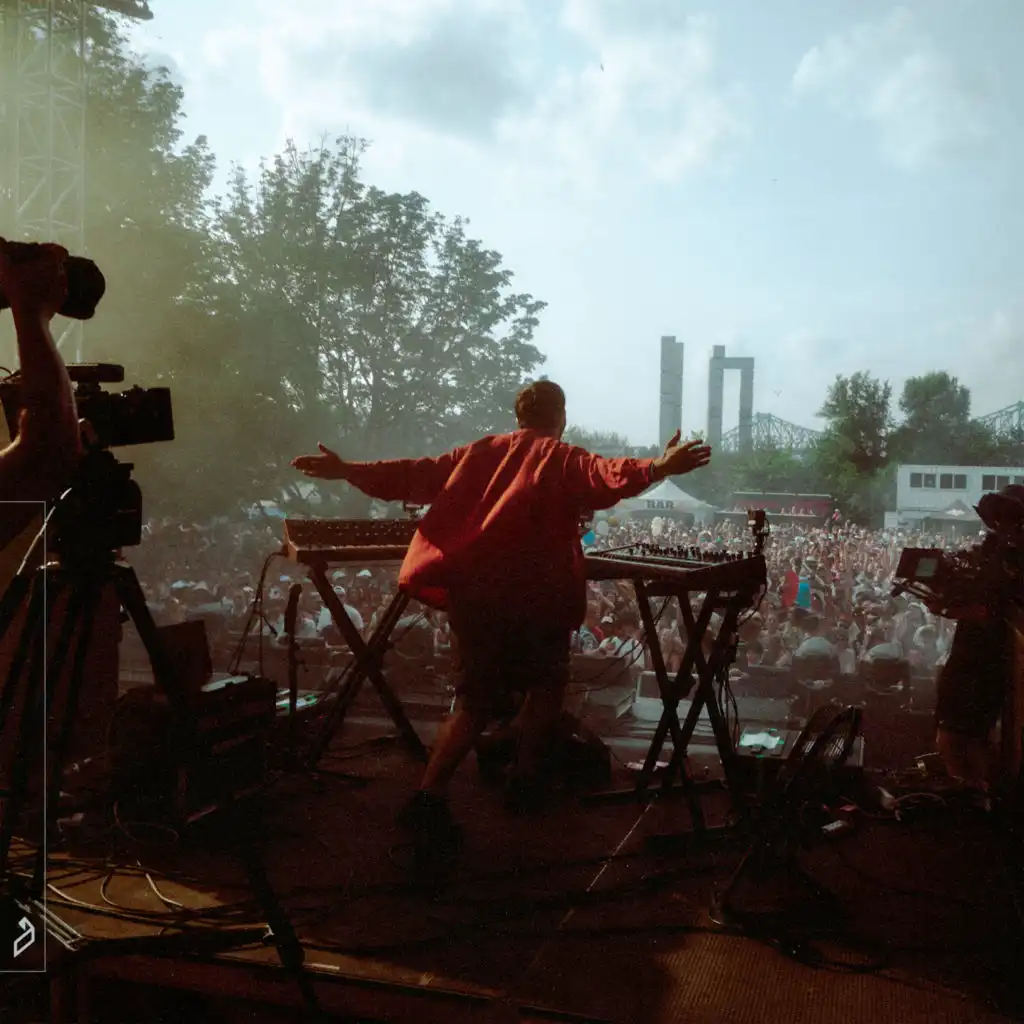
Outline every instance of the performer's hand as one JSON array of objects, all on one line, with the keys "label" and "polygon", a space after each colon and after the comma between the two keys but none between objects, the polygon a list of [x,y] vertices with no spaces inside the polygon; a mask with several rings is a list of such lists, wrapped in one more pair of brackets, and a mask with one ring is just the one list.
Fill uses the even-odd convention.
[{"label": "performer's hand", "polygon": [[701,440],[695,440],[680,444],[678,431],[667,446],[664,453],[655,463],[659,473],[663,477],[682,475],[707,465],[711,457],[711,449]]},{"label": "performer's hand", "polygon": [[0,239],[0,289],[9,303],[15,315],[41,316],[48,323],[61,308],[67,297],[66,261],[68,257],[67,249],[55,244],[34,244],[18,247],[18,258],[12,258],[8,249]]},{"label": "performer's hand", "polygon": [[328,449],[322,443],[317,445],[321,454],[300,456],[292,460],[291,466],[310,478],[330,480],[339,480],[344,479],[344,461],[334,452]]},{"label": "performer's hand", "polygon": [[679,445],[681,438],[681,430],[677,430],[668,442],[667,442],[663,451],[663,456],[667,456],[673,448]]}]

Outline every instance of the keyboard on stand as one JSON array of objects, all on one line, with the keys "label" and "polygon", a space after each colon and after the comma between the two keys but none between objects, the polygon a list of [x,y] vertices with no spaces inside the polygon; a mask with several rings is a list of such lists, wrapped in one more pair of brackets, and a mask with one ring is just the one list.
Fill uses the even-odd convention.
[{"label": "keyboard on stand", "polygon": [[380,520],[306,519],[288,518],[284,524],[284,538],[287,557],[298,563],[311,566],[330,563],[357,562],[364,565],[376,563],[399,562],[403,560],[418,526],[417,520]]},{"label": "keyboard on stand", "polygon": [[694,591],[712,590],[725,591],[740,588],[757,588],[766,584],[767,570],[764,556],[751,552],[706,551],[696,547],[671,548],[639,543],[626,551],[594,552],[585,556],[587,578],[591,580],[629,579],[682,584]]}]

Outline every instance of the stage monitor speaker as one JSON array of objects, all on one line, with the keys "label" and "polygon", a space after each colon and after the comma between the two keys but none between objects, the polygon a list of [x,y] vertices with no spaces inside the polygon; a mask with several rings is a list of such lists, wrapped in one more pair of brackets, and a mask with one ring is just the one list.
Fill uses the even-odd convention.
[{"label": "stage monitor speaker", "polygon": [[241,799],[259,791],[267,779],[267,744],[277,716],[277,687],[273,681],[244,675],[219,679],[204,685],[192,699],[203,754],[196,762],[183,764],[166,700],[153,686],[135,689],[121,697],[110,732],[115,798],[149,820],[148,809],[173,819],[177,824],[189,824],[222,808],[228,801]]}]

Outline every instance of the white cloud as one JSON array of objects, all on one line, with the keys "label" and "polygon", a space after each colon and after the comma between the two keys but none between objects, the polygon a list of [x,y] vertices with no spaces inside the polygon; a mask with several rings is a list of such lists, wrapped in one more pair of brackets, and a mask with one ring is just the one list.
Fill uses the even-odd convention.
[{"label": "white cloud", "polygon": [[822,97],[841,113],[870,122],[880,133],[883,151],[895,164],[906,169],[916,169],[942,157],[971,149],[990,135],[983,92],[966,78],[961,69],[921,30],[912,14],[900,7],[883,21],[859,26],[826,39],[803,56],[792,78],[792,91],[797,98]]},{"label": "white cloud", "polygon": [[326,133],[355,132],[374,140],[374,163],[423,157],[424,151],[489,166],[504,182],[559,179],[582,187],[604,181],[610,171],[624,168],[658,180],[670,180],[723,159],[747,133],[741,89],[720,84],[713,21],[677,15],[675,0],[597,0],[565,0],[559,21],[552,25],[546,0],[332,0],[292,0],[285,18],[278,0],[253,0],[246,22],[209,30],[198,46],[207,67],[221,72],[243,61],[256,68],[268,106],[280,125],[280,137],[306,141]]},{"label": "white cloud", "polygon": [[669,181],[725,158],[749,135],[742,88],[721,83],[717,68],[717,38],[713,19],[681,14],[675,0],[566,0],[562,23],[588,54],[583,69],[563,74],[548,100],[535,110],[533,131],[549,133],[563,162],[583,177],[604,165],[639,164],[650,177]]}]

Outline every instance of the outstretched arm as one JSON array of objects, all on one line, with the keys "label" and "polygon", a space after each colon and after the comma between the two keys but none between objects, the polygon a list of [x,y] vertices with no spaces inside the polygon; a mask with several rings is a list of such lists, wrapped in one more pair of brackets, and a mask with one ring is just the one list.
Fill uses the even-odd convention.
[{"label": "outstretched arm", "polygon": [[710,449],[699,440],[680,444],[680,434],[678,430],[667,444],[663,455],[655,459],[620,458],[610,459],[589,453],[578,447],[570,452],[566,466],[566,483],[573,496],[582,507],[595,510],[610,508],[620,501],[641,494],[653,484],[667,477],[685,474],[708,464],[711,456]]},{"label": "outstretched arm", "polygon": [[384,501],[405,501],[417,504],[431,504],[442,490],[462,455],[462,449],[457,449],[435,458],[387,460],[372,462],[347,462],[320,443],[318,455],[300,456],[292,461],[292,466],[311,478],[346,481],[369,496]]}]

